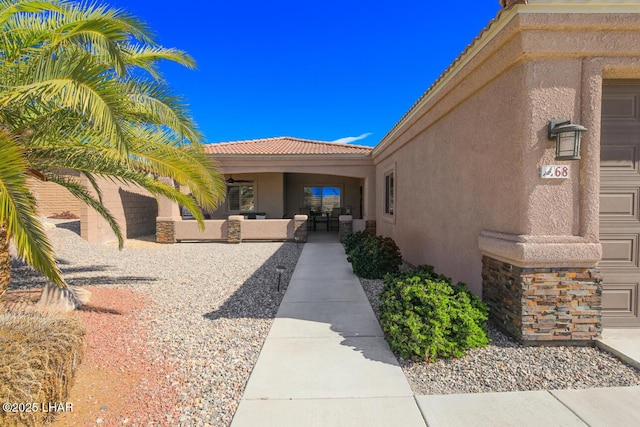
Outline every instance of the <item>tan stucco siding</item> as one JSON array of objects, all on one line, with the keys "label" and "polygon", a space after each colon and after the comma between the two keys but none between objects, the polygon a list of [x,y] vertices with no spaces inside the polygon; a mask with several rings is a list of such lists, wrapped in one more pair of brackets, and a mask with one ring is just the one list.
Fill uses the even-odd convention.
[{"label": "tan stucco siding", "polygon": [[[524,157],[522,165],[522,174],[524,182],[522,193],[526,198],[525,224],[519,233],[527,235],[577,235],[579,231],[579,188],[580,178],[579,163],[572,161],[555,161],[555,143],[548,140],[548,125],[550,119],[569,119],[576,123],[580,123],[581,87],[582,61],[577,58],[550,58],[527,61],[524,65],[526,77],[520,90],[525,96],[530,114],[525,123],[526,132],[522,141],[524,146]],[[567,165],[571,167],[571,178],[564,180],[540,179],[539,170],[542,165]]]},{"label": "tan stucco siding", "polygon": [[204,220],[205,230],[200,230],[198,223],[194,220],[187,220],[181,221],[179,220],[174,222],[176,240],[222,240],[226,241],[228,236],[227,232],[228,224],[226,220]]},{"label": "tan stucco siding", "polygon": [[[253,184],[254,188],[254,194],[255,212],[265,212],[268,218],[282,218],[284,211],[283,186],[283,178],[282,173],[277,173],[270,172],[266,173],[233,173],[233,179],[249,181],[247,184]],[[225,219],[230,215],[238,214],[238,211],[229,211],[229,205],[226,199],[212,215],[212,219]]]},{"label": "tan stucco siding", "polygon": [[281,219],[279,220],[250,220],[242,221],[242,240],[294,240],[294,225],[292,219]]},{"label": "tan stucco siding", "polygon": [[[123,184],[104,179],[98,179],[98,184],[102,191],[102,202],[118,223],[125,238],[131,238],[155,233],[155,224],[158,211],[156,199],[144,189],[135,186]],[[91,242],[100,243],[115,240],[115,236],[108,223],[93,210],[83,203],[81,209],[81,236]],[[84,184],[89,188],[91,187],[84,177]]]},{"label": "tan stucco siding", "polygon": [[[375,219],[375,209],[376,201],[375,197],[376,185],[375,170],[371,156],[336,156],[327,154],[303,156],[298,155],[284,156],[222,156],[216,159],[222,172],[226,174],[233,174],[234,178],[237,174],[262,173],[274,172],[278,173],[308,175],[323,175],[337,177],[349,177],[363,180],[363,204],[360,216],[369,219]],[[298,205],[292,199],[288,189],[285,189],[285,216],[289,216],[298,212]],[[349,195],[353,207],[358,206]]]},{"label": "tan stucco siding", "polygon": [[[378,197],[377,227],[380,234],[392,237],[397,241],[406,260],[413,264],[433,264],[440,271],[472,285],[477,291],[480,283],[481,257],[477,244],[477,237],[483,229],[499,229],[518,234],[525,230],[525,198],[522,193],[522,149],[519,143],[524,137],[527,115],[526,98],[514,96],[514,89],[524,77],[524,66],[517,66],[454,108],[449,114],[434,122],[430,114],[426,114],[413,126],[414,138],[391,155],[377,164]],[[395,217],[384,216],[384,173],[394,165],[396,173]]]},{"label": "tan stucco siding", "polygon": [[[599,155],[601,86],[603,76],[637,77],[640,54],[640,14],[545,14],[513,13],[496,22],[467,55],[457,62],[382,141],[372,154],[376,165],[378,233],[393,237],[399,244],[405,258],[413,264],[432,263],[443,273],[467,282],[478,294],[481,289],[481,258],[483,253],[524,266],[594,266],[602,253],[597,238],[598,217]],[[580,161],[555,161],[554,143],[547,139],[548,124],[551,119],[568,119],[587,127]],[[396,168],[396,212],[393,218],[384,217],[384,174],[391,166]],[[539,175],[540,167],[549,164],[571,165],[571,176],[565,180],[542,180]]]},{"label": "tan stucco siding", "polygon": [[38,214],[46,217],[56,214],[61,214],[64,212],[69,212],[79,217],[80,215],[80,208],[81,202],[72,195],[63,187],[57,184],[50,182],[45,182],[32,178],[28,178],[28,185],[37,202],[37,208]]}]

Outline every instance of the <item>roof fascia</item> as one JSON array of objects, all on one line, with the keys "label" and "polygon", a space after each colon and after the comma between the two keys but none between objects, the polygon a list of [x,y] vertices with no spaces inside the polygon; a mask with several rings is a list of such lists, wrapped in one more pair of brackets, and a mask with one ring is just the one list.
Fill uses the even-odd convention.
[{"label": "roof fascia", "polygon": [[351,160],[349,161],[360,159],[364,161],[371,160],[371,153],[363,154],[300,154],[278,155],[265,155],[243,154],[217,154],[210,153],[208,154],[216,159],[230,159],[245,160],[268,161],[291,160],[303,161],[318,160],[328,161],[337,160]]}]

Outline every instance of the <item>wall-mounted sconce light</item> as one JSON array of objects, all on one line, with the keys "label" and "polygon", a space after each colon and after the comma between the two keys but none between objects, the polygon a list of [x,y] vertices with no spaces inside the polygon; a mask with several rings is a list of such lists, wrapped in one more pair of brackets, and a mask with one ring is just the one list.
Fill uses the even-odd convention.
[{"label": "wall-mounted sconce light", "polygon": [[585,127],[577,124],[572,124],[570,120],[551,120],[549,124],[548,135],[549,140],[556,140],[556,160],[580,160],[580,151],[581,133],[587,130]]},{"label": "wall-mounted sconce light", "polygon": [[280,292],[281,280],[282,273],[285,271],[285,267],[281,265],[277,265],[279,266],[276,266],[276,270],[279,276],[278,283],[278,289],[277,287],[278,292]]}]

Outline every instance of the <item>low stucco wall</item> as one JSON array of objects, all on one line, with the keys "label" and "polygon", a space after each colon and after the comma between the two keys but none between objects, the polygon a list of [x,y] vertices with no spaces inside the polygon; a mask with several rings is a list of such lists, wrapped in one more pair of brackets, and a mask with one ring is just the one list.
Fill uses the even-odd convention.
[{"label": "low stucco wall", "polygon": [[[294,240],[294,219],[265,219],[263,220],[241,220],[241,240]],[[228,220],[204,220],[205,230],[200,230],[196,221],[192,220],[178,220],[174,222],[174,237],[176,241],[228,241]],[[235,216],[232,218],[243,218],[240,216]]]},{"label": "low stucco wall", "polygon": [[205,230],[199,230],[198,223],[194,220],[183,220],[181,221],[175,221],[174,227],[175,238],[177,241],[186,240],[222,240],[227,241],[227,220],[205,220]]},{"label": "low stucco wall", "polygon": [[250,220],[242,221],[242,240],[294,240],[294,221],[291,219],[282,219],[274,220],[265,219],[261,220]]}]

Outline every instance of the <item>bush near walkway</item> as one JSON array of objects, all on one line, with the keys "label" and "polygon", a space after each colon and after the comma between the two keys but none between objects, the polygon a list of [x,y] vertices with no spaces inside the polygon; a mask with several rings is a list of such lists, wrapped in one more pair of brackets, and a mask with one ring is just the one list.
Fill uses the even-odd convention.
[{"label": "bush near walkway", "polygon": [[432,266],[421,266],[393,276],[387,276],[380,297],[380,323],[392,350],[405,359],[418,358],[434,361],[440,358],[462,357],[468,349],[486,346],[489,342],[485,329],[489,308],[476,296],[467,290],[466,284],[460,282],[454,286],[450,278],[436,273]]},{"label": "bush near walkway", "polygon": [[9,427],[16,426],[35,426],[51,421],[54,412],[43,412],[42,405],[51,402],[65,402],[72,385],[75,371],[83,356],[83,340],[85,333],[84,327],[77,318],[69,316],[56,316],[41,314],[35,313],[0,313],[0,402],[21,403],[31,403],[38,405],[29,412],[22,411],[15,412],[0,410],[0,425]]},{"label": "bush near walkway", "polygon": [[349,234],[343,239],[343,244],[345,251],[347,255],[354,249],[364,241],[367,237],[371,236],[371,233],[364,231],[358,231]]},{"label": "bush near walkway", "polygon": [[353,270],[356,275],[363,278],[372,279],[381,279],[387,274],[397,273],[402,262],[400,250],[392,239],[387,237],[377,236],[364,232],[358,232],[351,235],[345,239],[345,250],[347,253],[347,259],[352,265]]}]

